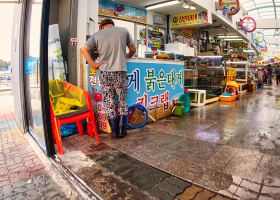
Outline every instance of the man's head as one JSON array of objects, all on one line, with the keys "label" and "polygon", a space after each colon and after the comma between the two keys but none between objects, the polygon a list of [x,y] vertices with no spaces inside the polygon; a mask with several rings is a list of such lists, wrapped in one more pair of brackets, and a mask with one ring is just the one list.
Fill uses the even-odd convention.
[{"label": "man's head", "polygon": [[103,20],[102,20],[100,24],[99,29],[101,30],[105,28],[110,26],[114,26],[114,23],[112,19],[107,18]]}]

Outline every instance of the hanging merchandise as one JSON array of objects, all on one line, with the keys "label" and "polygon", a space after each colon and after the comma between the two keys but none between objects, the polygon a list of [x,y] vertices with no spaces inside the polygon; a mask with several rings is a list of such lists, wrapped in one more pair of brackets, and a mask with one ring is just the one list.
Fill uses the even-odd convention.
[{"label": "hanging merchandise", "polygon": [[59,28],[58,24],[54,24],[49,26],[49,30],[48,47],[48,58],[49,80],[65,80],[65,71],[63,59],[62,54],[61,44],[60,39],[59,32]]},{"label": "hanging merchandise", "polygon": [[219,9],[226,13],[226,14],[230,15],[234,15],[238,13],[240,9],[240,7],[239,0],[219,0]]},{"label": "hanging merchandise", "polygon": [[263,31],[259,30],[255,32],[254,35],[255,42],[257,46],[262,50],[260,51],[264,51],[263,52],[267,50],[267,43],[265,39]]},{"label": "hanging merchandise", "polygon": [[153,51],[160,50],[164,50],[164,37],[162,32],[160,32],[158,28],[154,28],[152,29],[148,29],[148,47],[152,49]]},{"label": "hanging merchandise", "polygon": [[248,17],[244,17],[241,22],[241,26],[244,31],[247,32],[252,32],[256,30],[256,22],[252,17],[246,16]]}]

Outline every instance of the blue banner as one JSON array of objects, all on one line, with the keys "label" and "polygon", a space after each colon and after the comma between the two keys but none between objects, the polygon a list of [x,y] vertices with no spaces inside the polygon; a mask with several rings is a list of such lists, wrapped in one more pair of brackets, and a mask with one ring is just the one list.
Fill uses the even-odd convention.
[{"label": "blue banner", "polygon": [[150,111],[158,109],[169,110],[172,105],[173,100],[179,98],[184,92],[184,68],[183,64],[168,64],[156,63],[156,60],[155,63],[131,62],[127,62],[128,74],[128,105],[141,104],[147,108]]},{"label": "blue banner", "polygon": [[109,0],[100,0],[99,3],[99,15],[108,16],[110,17],[122,19],[130,21],[142,23],[146,24],[147,22],[147,13],[145,9],[142,9],[129,6],[115,1]]}]

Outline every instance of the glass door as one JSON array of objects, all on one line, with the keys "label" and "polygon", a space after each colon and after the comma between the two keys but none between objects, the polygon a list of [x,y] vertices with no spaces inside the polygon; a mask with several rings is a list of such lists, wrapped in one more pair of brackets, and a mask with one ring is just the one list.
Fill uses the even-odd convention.
[{"label": "glass door", "polygon": [[42,0],[27,0],[26,5],[26,16],[24,26],[25,30],[24,43],[24,79],[25,89],[26,111],[26,115],[28,127],[29,132],[44,151],[46,148],[46,143],[44,131],[43,117],[42,108],[41,89],[40,70],[40,54],[41,38],[42,4]]}]

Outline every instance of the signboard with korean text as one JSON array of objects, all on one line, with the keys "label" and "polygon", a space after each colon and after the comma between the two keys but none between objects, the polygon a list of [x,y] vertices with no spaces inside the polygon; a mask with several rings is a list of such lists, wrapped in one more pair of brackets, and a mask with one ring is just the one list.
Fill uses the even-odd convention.
[{"label": "signboard with korean text", "polygon": [[[163,118],[170,115],[173,107],[174,107],[173,102],[181,96],[184,92],[184,64],[168,63],[164,64],[155,62],[154,63],[148,62],[136,62],[132,61],[127,63],[128,75],[128,98],[127,96],[128,105],[140,104],[147,108],[150,115],[156,119]],[[88,89],[91,94],[93,103],[98,120],[99,129],[105,132],[110,132],[110,127],[105,114],[105,108],[102,95],[99,77],[99,73],[89,69],[88,80]]]},{"label": "signboard with korean text", "polygon": [[155,63],[147,62],[127,62],[128,72],[128,104],[131,105],[136,104],[140,104],[147,108],[150,115],[157,119],[163,118],[171,114],[171,111],[174,106],[173,104],[174,100],[178,99],[184,92],[184,64],[179,64],[166,63],[166,64],[154,62]]},{"label": "signboard with korean text", "polygon": [[206,11],[200,11],[198,12],[188,12],[181,14],[175,15],[171,17],[171,26],[172,28],[187,27],[195,25],[201,25],[210,24],[211,22],[209,15],[210,14]]},{"label": "signboard with korean text", "polygon": [[137,8],[126,5],[115,1],[109,0],[99,0],[99,15],[121,19],[129,21],[147,24],[147,11],[144,9]]},{"label": "signboard with korean text", "polygon": [[226,13],[226,14],[230,15],[234,15],[238,13],[240,9],[240,7],[239,0],[219,0],[219,9]]}]

